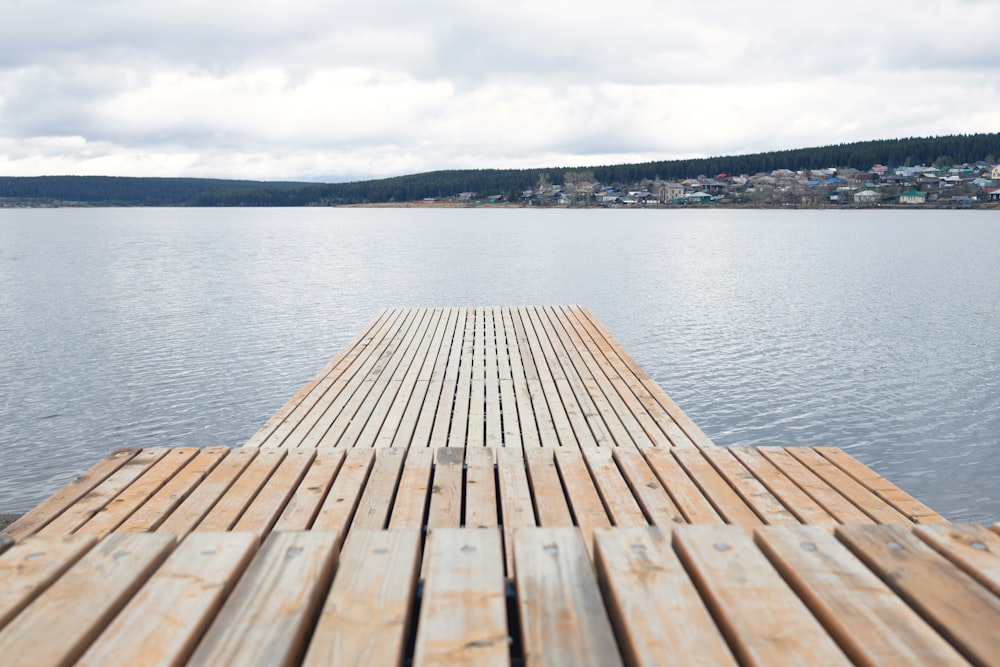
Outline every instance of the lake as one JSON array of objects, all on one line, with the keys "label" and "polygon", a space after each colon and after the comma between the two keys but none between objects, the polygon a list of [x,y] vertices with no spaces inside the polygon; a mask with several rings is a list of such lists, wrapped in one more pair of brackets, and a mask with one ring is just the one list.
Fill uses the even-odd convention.
[{"label": "lake", "polygon": [[720,445],[837,445],[953,520],[989,522],[1000,518],[1000,213],[968,211],[381,209],[0,209],[0,511],[26,510],[117,447],[240,445],[383,307],[575,303],[588,306],[678,404]]}]

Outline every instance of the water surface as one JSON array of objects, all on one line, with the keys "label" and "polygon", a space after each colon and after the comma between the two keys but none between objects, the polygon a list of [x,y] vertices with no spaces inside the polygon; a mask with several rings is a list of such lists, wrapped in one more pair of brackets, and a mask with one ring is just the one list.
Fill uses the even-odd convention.
[{"label": "water surface", "polygon": [[586,304],[717,444],[838,445],[953,520],[1000,520],[1000,231],[997,212],[911,211],[240,209],[55,209],[0,212],[0,510],[26,510],[115,447],[240,445],[382,307],[570,303]]}]

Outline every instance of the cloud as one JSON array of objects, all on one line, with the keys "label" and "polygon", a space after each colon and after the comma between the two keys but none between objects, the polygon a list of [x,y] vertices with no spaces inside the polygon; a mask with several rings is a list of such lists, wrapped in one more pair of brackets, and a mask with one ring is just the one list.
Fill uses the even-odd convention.
[{"label": "cloud", "polygon": [[447,0],[356,3],[298,0],[280,5],[259,0],[203,2],[0,0],[5,16],[0,35],[0,174],[91,173],[321,179],[378,177],[441,168],[567,166],[725,154],[879,138],[996,130],[1000,125],[1000,53],[993,47],[1000,4],[976,0],[916,0],[903,11],[888,5],[824,8],[797,2],[740,3],[709,0],[698,5],[640,0],[621,10],[584,0],[477,4]]}]

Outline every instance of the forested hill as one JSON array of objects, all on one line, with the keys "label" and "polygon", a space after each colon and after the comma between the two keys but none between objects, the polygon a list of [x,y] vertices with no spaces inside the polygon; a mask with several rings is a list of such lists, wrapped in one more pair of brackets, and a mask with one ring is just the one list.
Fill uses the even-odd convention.
[{"label": "forested hill", "polygon": [[345,183],[320,184],[199,179],[96,177],[0,177],[0,200],[16,203],[47,203],[78,202],[91,205],[192,206],[300,206],[413,201],[429,197],[448,197],[463,192],[506,195],[536,186],[542,180],[561,185],[566,177],[583,175],[604,184],[630,185],[644,179],[679,180],[702,175],[733,174],[752,174],[782,169],[852,168],[866,171],[876,164],[895,166],[965,164],[979,161],[1000,162],[1000,133],[871,141],[743,155],[604,166],[510,170],[483,169],[438,171],[383,179]]},{"label": "forested hill", "polygon": [[80,176],[0,177],[0,197],[8,200],[47,203],[73,202],[93,205],[150,206],[176,206],[189,205],[197,196],[215,193],[235,193],[265,189],[278,191],[292,189],[299,190],[311,184],[304,182],[281,182],[188,178]]}]

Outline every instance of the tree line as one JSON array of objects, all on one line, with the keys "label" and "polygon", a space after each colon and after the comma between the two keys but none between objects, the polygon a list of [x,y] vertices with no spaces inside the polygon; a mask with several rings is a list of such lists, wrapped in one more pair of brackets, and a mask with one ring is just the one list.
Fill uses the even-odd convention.
[{"label": "tree line", "polygon": [[38,202],[76,202],[93,205],[175,206],[327,206],[363,203],[386,203],[450,197],[463,192],[509,197],[543,183],[561,184],[584,175],[604,184],[634,184],[646,179],[679,180],[690,177],[768,172],[783,168],[796,170],[832,167],[866,170],[879,163],[890,167],[924,165],[944,166],[982,161],[1000,163],[1000,132],[934,137],[879,140],[743,155],[574,168],[445,170],[374,180],[321,184],[210,179],[73,176],[0,177],[0,198]]}]

